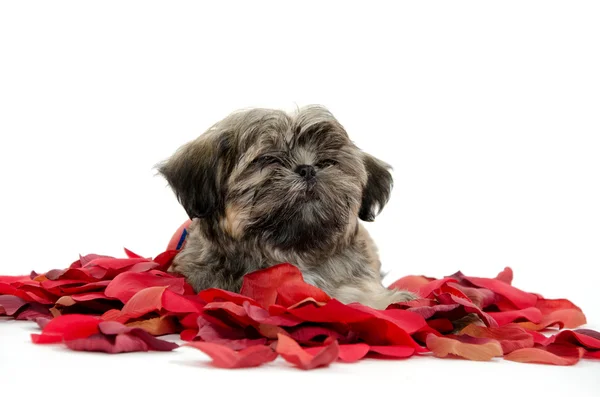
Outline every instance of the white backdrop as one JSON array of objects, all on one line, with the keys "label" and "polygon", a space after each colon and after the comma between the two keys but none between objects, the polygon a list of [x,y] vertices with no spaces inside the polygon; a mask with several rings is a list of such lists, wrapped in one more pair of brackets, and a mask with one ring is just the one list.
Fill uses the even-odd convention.
[{"label": "white backdrop", "polygon": [[[80,253],[122,255],[122,246],[147,256],[159,254],[186,215],[153,166],[231,111],[242,107],[264,106],[288,109],[315,102],[329,107],[360,147],[394,165],[396,186],[391,201],[376,222],[368,226],[380,248],[389,283],[405,274],[447,275],[459,270],[471,275],[493,276],[506,265],[515,269],[515,286],[547,296],[569,298],[584,309],[592,325],[600,328],[597,294],[600,277],[600,3],[593,1],[564,2],[538,1],[308,2],[192,2],[116,1],[0,2],[0,168],[2,175],[0,202],[1,274],[24,274],[68,266]],[[314,373],[307,387],[323,387],[338,375],[350,392],[357,390],[347,373],[379,378],[377,385],[398,392],[418,391],[432,367],[446,375],[436,386],[463,379],[464,371],[474,374],[470,384],[485,387],[495,380],[487,364],[414,359],[401,362],[368,363]],[[597,361],[566,369],[503,363],[493,367],[525,389],[540,391],[539,381],[551,386],[550,392],[589,395],[600,389]],[[16,382],[35,359],[43,376],[53,377],[44,360],[59,362],[58,349],[28,345],[28,327],[0,324],[0,334],[14,330],[0,347],[0,379],[5,371],[2,349],[18,346],[8,354]],[[59,357],[75,371],[84,365],[142,367],[151,357],[161,373],[190,380],[208,373],[206,368],[171,364],[178,359],[133,355],[128,358],[63,354]],[[211,372],[216,379],[239,376],[250,381],[269,369],[250,372]],[[276,376],[282,381],[308,375],[280,369]],[[238,381],[233,387],[255,390]],[[412,374],[399,382],[397,372]]]}]

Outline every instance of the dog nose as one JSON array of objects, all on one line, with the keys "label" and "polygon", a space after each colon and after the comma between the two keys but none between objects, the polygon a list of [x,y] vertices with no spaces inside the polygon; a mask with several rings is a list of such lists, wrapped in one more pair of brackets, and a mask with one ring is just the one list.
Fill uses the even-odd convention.
[{"label": "dog nose", "polygon": [[311,180],[312,179],[316,176],[316,172],[315,168],[311,165],[299,165],[295,170],[297,174],[298,174],[302,177],[307,180]]}]

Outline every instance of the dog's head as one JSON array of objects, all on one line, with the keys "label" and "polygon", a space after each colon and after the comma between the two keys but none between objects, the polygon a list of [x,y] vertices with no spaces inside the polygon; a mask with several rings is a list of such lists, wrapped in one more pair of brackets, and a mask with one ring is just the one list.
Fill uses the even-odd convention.
[{"label": "dog's head", "polygon": [[256,109],[233,113],[213,126],[195,140],[184,145],[169,159],[159,167],[159,171],[167,180],[190,218],[207,218],[225,233],[235,239],[259,239],[282,249],[311,250],[327,248],[356,229],[357,219],[372,221],[388,201],[392,186],[392,178],[387,164],[363,152],[352,143],[342,125],[324,107],[308,106],[291,116],[279,110]]}]

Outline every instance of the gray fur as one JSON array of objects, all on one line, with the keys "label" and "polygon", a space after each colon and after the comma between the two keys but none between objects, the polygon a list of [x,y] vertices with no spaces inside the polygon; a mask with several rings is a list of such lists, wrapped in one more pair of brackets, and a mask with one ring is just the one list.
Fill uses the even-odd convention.
[{"label": "gray fur", "polygon": [[[292,263],[301,270],[306,281],[324,290],[331,296],[345,303],[358,302],[377,308],[386,308],[389,304],[416,298],[412,293],[385,289],[381,282],[380,264],[375,246],[359,220],[373,221],[387,202],[392,188],[392,177],[387,164],[363,152],[352,143],[343,127],[326,108],[310,105],[291,115],[279,110],[253,109],[233,113],[213,126],[205,133],[183,146],[159,168],[192,220],[186,245],[175,259],[171,271],[183,274],[196,291],[213,287],[239,292],[243,276],[250,272],[284,262]],[[304,165],[313,167],[311,177],[301,176],[298,171]]]}]

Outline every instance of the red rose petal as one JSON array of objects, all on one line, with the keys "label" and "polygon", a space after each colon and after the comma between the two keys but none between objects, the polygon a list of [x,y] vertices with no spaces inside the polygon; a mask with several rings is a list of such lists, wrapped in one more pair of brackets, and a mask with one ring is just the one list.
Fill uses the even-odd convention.
[{"label": "red rose petal", "polygon": [[556,326],[560,329],[565,328],[576,328],[586,323],[586,317],[581,311],[574,309],[562,309],[550,313],[544,316],[543,317],[539,324],[528,322],[518,323],[521,327],[537,331]]},{"label": "red rose petal", "polygon": [[124,248],[124,251],[128,258],[134,258],[143,259],[143,257],[133,252],[126,248]]},{"label": "red rose petal", "polygon": [[364,321],[373,318],[372,314],[361,310],[355,307],[344,304],[334,299],[332,299],[322,306],[311,304],[287,310],[293,315],[293,316],[302,320],[306,321],[326,323],[348,323]]},{"label": "red rose petal", "polygon": [[582,310],[577,306],[570,301],[566,299],[548,299],[540,298],[537,302],[535,307],[539,309],[543,315],[547,315],[553,312],[560,310],[569,309],[573,309],[577,311],[582,312]]},{"label": "red rose petal", "polygon": [[163,309],[171,313],[176,313],[180,314],[185,313],[199,313],[203,310],[204,304],[200,302],[197,296],[183,296],[176,293],[166,288],[162,296],[162,300],[161,304]]},{"label": "red rose petal", "polygon": [[138,328],[143,330],[154,336],[159,336],[173,334],[177,333],[179,329],[176,324],[174,318],[171,316],[161,316],[149,319],[131,322],[128,322],[126,325],[131,328]]},{"label": "red rose petal", "polygon": [[511,268],[509,267],[505,267],[504,270],[499,273],[496,277],[496,279],[505,283],[509,285],[511,285],[513,280],[513,272]]},{"label": "red rose petal", "polygon": [[414,347],[405,346],[399,345],[392,346],[370,346],[369,348],[370,352],[376,353],[382,356],[398,358],[406,358],[410,357],[414,355],[416,351]]},{"label": "red rose petal", "polygon": [[113,354],[144,351],[149,351],[148,346],[141,340],[133,336],[125,334],[122,334],[111,337],[100,334],[96,334],[85,338],[66,341],[65,343],[68,348],[75,351],[80,351],[101,352]]},{"label": "red rose petal", "polygon": [[600,350],[600,333],[592,330],[585,330],[584,329],[571,331],[572,330],[564,330],[557,334],[555,339],[555,343],[566,344],[585,348],[587,351]]},{"label": "red rose petal", "polygon": [[11,316],[13,315],[20,309],[28,303],[27,301],[17,296],[9,295],[0,295],[0,315],[4,313],[5,314]]},{"label": "red rose petal", "polygon": [[138,318],[148,313],[160,310],[162,307],[162,297],[166,290],[166,286],[159,286],[155,287],[149,287],[138,292],[132,297],[128,301],[121,310],[121,315],[120,320],[125,321],[129,319],[133,319]]},{"label": "red rose petal", "polygon": [[288,263],[277,265],[245,275],[242,283],[241,294],[252,298],[260,305],[265,308],[276,303],[285,306],[290,306],[307,298],[312,298],[319,302],[327,302],[330,298],[325,292],[311,285],[304,282],[302,274],[298,268]]},{"label": "red rose petal", "polygon": [[503,357],[507,360],[525,363],[551,364],[554,365],[574,365],[580,360],[583,355],[584,350],[580,348],[561,345],[551,345],[547,347],[539,347],[519,349]]},{"label": "red rose petal", "polygon": [[234,303],[238,305],[243,305],[244,302],[248,302],[253,305],[259,306],[257,302],[250,298],[246,296],[232,292],[220,289],[214,288],[203,290],[198,293],[199,298],[203,300],[208,303],[218,301],[226,301]]},{"label": "red rose petal", "polygon": [[277,341],[276,352],[280,355],[287,361],[299,368],[307,370],[328,365],[337,359],[339,355],[339,346],[336,340],[325,347],[312,350],[314,351],[319,351],[314,355],[303,349],[290,337],[280,334]]},{"label": "red rose petal", "polygon": [[158,264],[159,266],[156,268],[163,271],[167,271],[171,265],[173,260],[179,252],[180,251],[173,250],[169,250],[160,254],[154,258],[153,262]]},{"label": "red rose petal", "polygon": [[37,344],[50,343],[55,343],[65,340],[65,341],[88,337],[99,332],[98,326],[101,321],[98,317],[76,314],[68,314],[53,319],[44,326],[41,334],[31,334],[32,342]]},{"label": "red rose petal", "polygon": [[475,324],[470,324],[459,332],[460,335],[467,335],[478,338],[484,338],[493,339],[499,341],[501,345],[504,355],[519,349],[533,347],[534,345],[534,337],[525,330],[514,324],[510,324],[496,328],[492,328],[482,327]]},{"label": "red rose petal", "polygon": [[522,291],[500,280],[475,277],[464,277],[466,280],[480,288],[486,288],[504,297],[514,304],[517,308],[522,309],[535,306],[538,299],[536,295]]},{"label": "red rose petal", "polygon": [[493,327],[497,326],[496,321],[488,314],[482,311],[481,309],[471,302],[448,293],[444,293],[437,297],[438,301],[443,304],[453,304],[457,303],[462,306],[467,313],[473,313],[478,315],[484,323],[488,326]]},{"label": "red rose petal", "polygon": [[252,346],[237,352],[225,346],[213,343],[205,342],[190,342],[184,345],[198,349],[211,357],[213,365],[220,368],[247,368],[256,367],[273,361],[277,358],[277,354],[270,347],[262,345]]},{"label": "red rose petal", "polygon": [[394,324],[408,333],[411,334],[426,326],[427,324],[424,318],[418,314],[409,311],[396,309],[378,310],[358,304],[351,304],[347,306],[360,310],[360,311],[371,314],[373,317],[383,319]]},{"label": "red rose petal", "polygon": [[41,319],[49,319],[53,318],[52,314],[46,306],[39,304],[35,302],[31,302],[16,314],[15,320],[31,320],[35,321]]},{"label": "red rose petal", "polygon": [[495,357],[501,357],[503,354],[502,348],[499,342],[491,339],[484,343],[479,344],[463,342],[463,341],[446,337],[439,337],[433,334],[427,335],[426,343],[428,348],[433,352],[436,357],[446,357],[450,355],[464,358],[469,360],[478,361],[488,361]]},{"label": "red rose petal", "polygon": [[364,343],[357,343],[355,344],[347,344],[339,345],[339,350],[338,359],[343,362],[348,363],[353,363],[358,361],[365,357],[369,352],[370,346]]},{"label": "red rose petal", "polygon": [[426,277],[421,275],[420,276],[416,276],[406,276],[396,281],[387,288],[391,289],[406,290],[416,293],[423,287],[436,279]]},{"label": "red rose petal", "polygon": [[139,291],[146,288],[159,286],[163,286],[179,294],[183,294],[185,290],[184,287],[185,281],[183,278],[161,277],[147,273],[134,273],[126,272],[116,276],[106,288],[105,292],[106,296],[118,299],[124,303],[126,303]]},{"label": "red rose petal", "polygon": [[518,310],[502,312],[487,312],[487,314],[491,316],[497,322],[498,326],[502,326],[516,321],[517,320],[526,320],[530,322],[537,323],[541,321],[543,316],[539,309],[533,307],[529,307],[529,308]]}]

